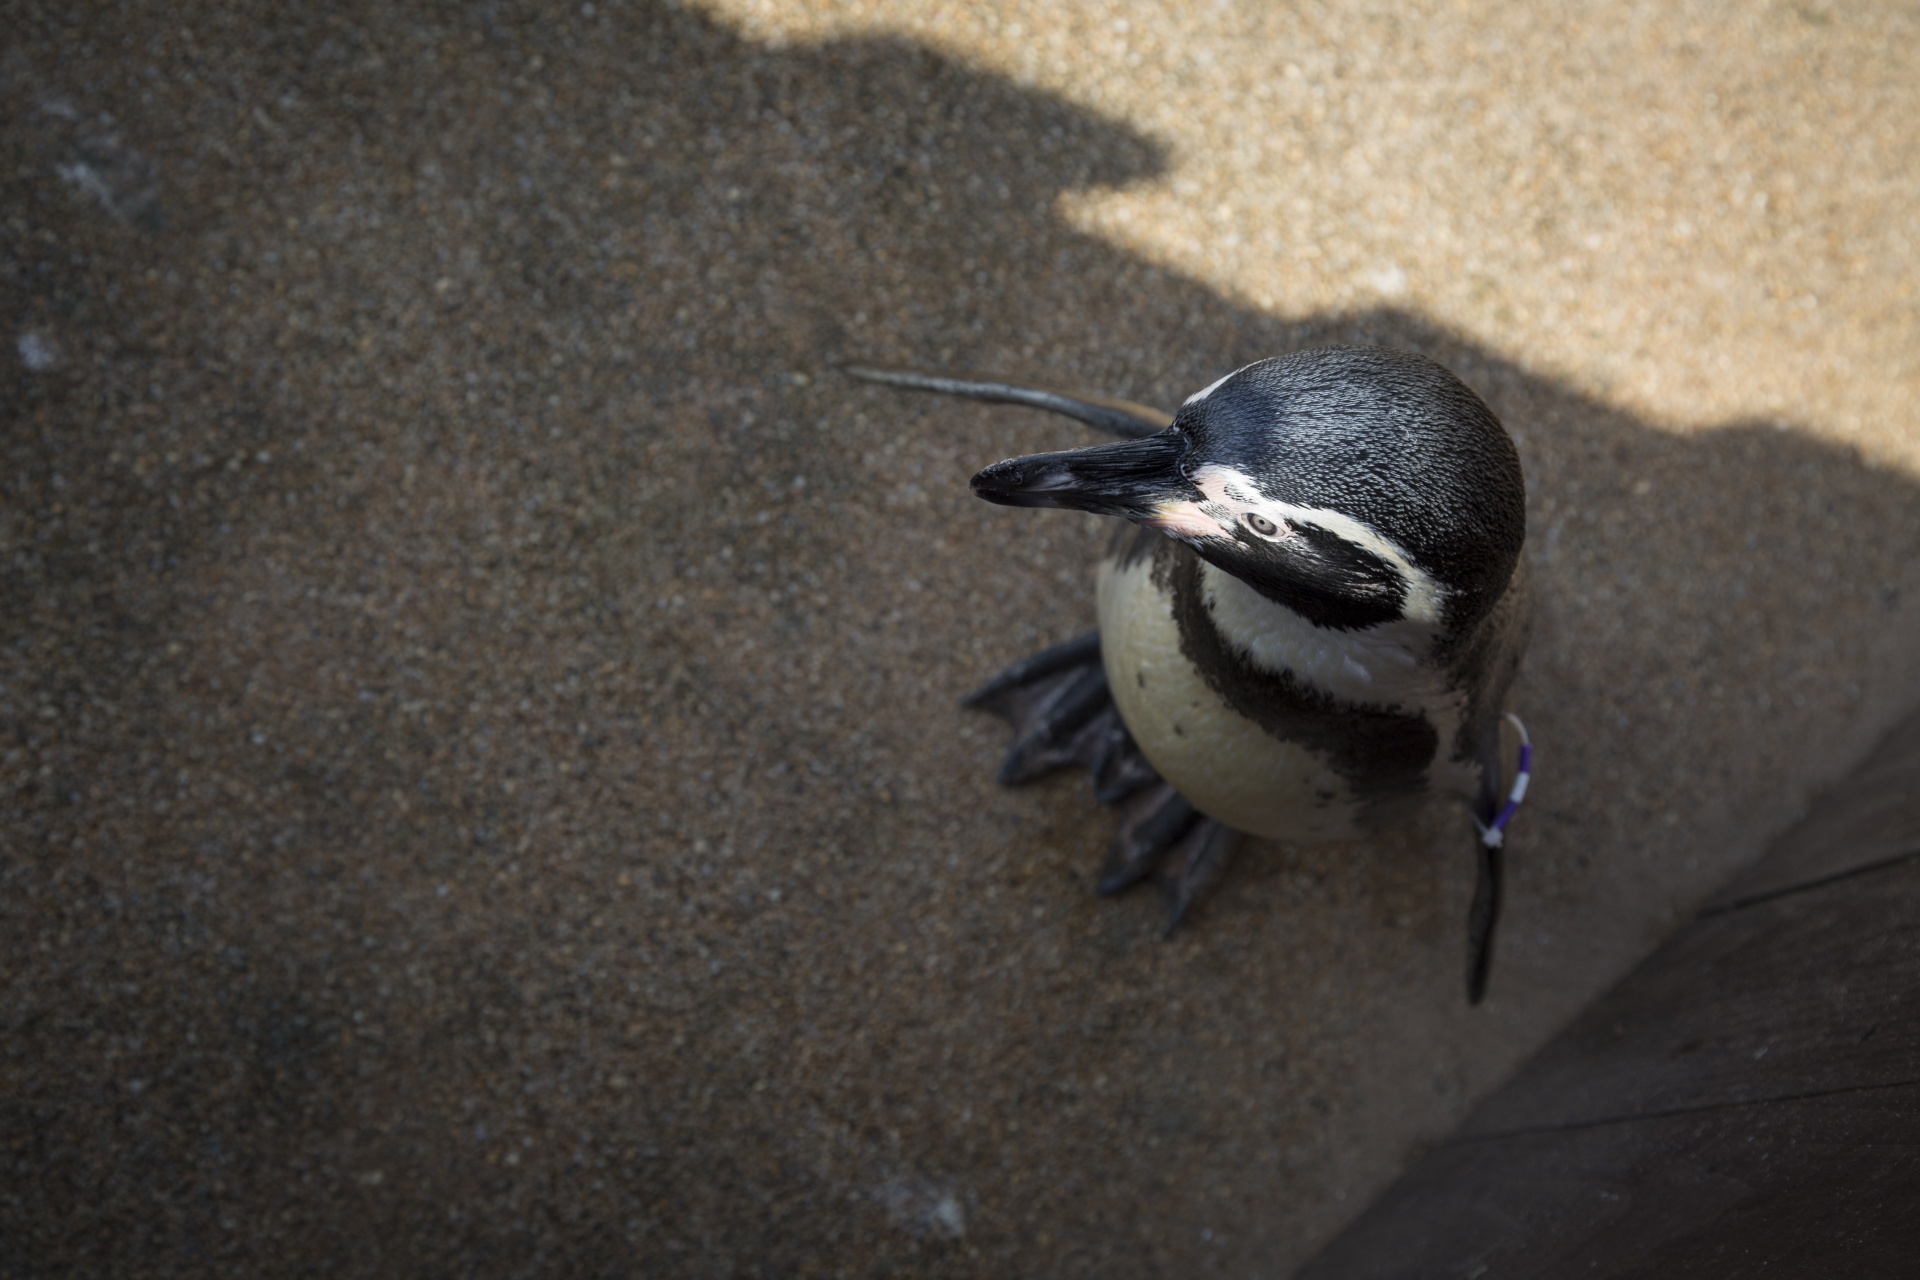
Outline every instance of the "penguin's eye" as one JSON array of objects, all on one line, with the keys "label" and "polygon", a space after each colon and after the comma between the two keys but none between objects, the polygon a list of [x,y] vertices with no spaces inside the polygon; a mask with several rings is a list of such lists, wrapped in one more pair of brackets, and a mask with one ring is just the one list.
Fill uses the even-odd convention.
[{"label": "penguin's eye", "polygon": [[1256,534],[1268,538],[1274,537],[1280,530],[1274,521],[1257,512],[1248,512],[1245,516],[1245,522]]}]

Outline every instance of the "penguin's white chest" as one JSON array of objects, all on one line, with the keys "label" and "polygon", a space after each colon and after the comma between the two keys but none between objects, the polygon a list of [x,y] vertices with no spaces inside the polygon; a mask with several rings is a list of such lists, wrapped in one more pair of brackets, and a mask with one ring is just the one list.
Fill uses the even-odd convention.
[{"label": "penguin's white chest", "polygon": [[1276,736],[1229,706],[1183,651],[1173,598],[1154,572],[1153,554],[1104,560],[1098,576],[1099,621],[1103,662],[1115,703],[1141,751],[1158,772],[1204,814],[1254,835],[1312,842],[1352,837],[1358,832],[1359,802],[1349,785],[1318,752]]}]

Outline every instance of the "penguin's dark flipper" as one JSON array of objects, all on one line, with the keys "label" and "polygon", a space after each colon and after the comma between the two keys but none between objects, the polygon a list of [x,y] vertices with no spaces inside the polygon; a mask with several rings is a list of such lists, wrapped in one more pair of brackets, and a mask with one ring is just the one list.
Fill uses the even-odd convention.
[{"label": "penguin's dark flipper", "polygon": [[1123,399],[1066,393],[1042,387],[1021,386],[994,379],[964,379],[941,374],[921,373],[851,364],[841,366],[842,372],[855,379],[901,388],[959,396],[989,402],[1016,404],[1061,414],[1116,436],[1137,438],[1155,434],[1170,425],[1173,417],[1160,410]]},{"label": "penguin's dark flipper", "polygon": [[[1486,993],[1503,894],[1505,830],[1525,796],[1530,778],[1532,746],[1523,722],[1509,714],[1490,720],[1477,736],[1482,781],[1474,820],[1480,838],[1476,841],[1476,884],[1468,919],[1467,993],[1470,1005],[1478,1005]],[[1511,790],[1502,795],[1501,724],[1510,722],[1519,735],[1519,753]]]},{"label": "penguin's dark flipper", "polygon": [[1476,1006],[1484,997],[1490,972],[1495,932],[1501,905],[1503,872],[1503,850],[1498,846],[1476,841],[1477,865],[1476,885],[1468,919],[1468,947],[1467,988],[1469,1003]]}]

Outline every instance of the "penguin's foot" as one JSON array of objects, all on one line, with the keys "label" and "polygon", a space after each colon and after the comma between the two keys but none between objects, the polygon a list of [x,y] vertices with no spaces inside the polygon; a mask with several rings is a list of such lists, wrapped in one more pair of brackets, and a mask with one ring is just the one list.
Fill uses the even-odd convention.
[{"label": "penguin's foot", "polygon": [[1215,884],[1230,862],[1239,834],[1228,826],[1198,813],[1171,785],[1155,778],[1153,785],[1137,791],[1124,807],[1122,821],[1095,884],[1102,895],[1118,894],[1151,874],[1160,882],[1165,905],[1164,936],[1172,932],[1196,900]]},{"label": "penguin's foot", "polygon": [[1114,729],[1124,734],[1109,694],[1096,632],[1055,646],[1020,661],[964,700],[963,705],[989,710],[1009,720],[1016,735],[996,778],[1002,785],[1015,785],[1035,779],[1057,768],[1078,764],[1090,767],[1110,752]]},{"label": "penguin's foot", "polygon": [[1200,816],[1171,785],[1156,779],[1155,784],[1140,791],[1124,806],[1121,824],[1113,839],[1096,881],[1097,892],[1110,896],[1126,890],[1159,868],[1171,850],[1181,845]]},{"label": "penguin's foot", "polygon": [[1163,936],[1170,935],[1192,905],[1218,881],[1227,869],[1238,843],[1239,833],[1217,820],[1201,817],[1178,844],[1170,849],[1159,873],[1164,895],[1166,915]]},{"label": "penguin's foot", "polygon": [[1217,881],[1230,860],[1239,833],[1199,813],[1152,768],[1131,738],[1110,697],[1096,632],[1048,649],[1013,665],[963,702],[1002,715],[1014,728],[1014,739],[997,777],[1004,786],[1028,782],[1058,768],[1076,765],[1089,769],[1100,803],[1122,806],[1121,824],[1096,880],[1098,893],[1114,895],[1151,876],[1161,882],[1166,908],[1165,932],[1170,933],[1198,898]]}]

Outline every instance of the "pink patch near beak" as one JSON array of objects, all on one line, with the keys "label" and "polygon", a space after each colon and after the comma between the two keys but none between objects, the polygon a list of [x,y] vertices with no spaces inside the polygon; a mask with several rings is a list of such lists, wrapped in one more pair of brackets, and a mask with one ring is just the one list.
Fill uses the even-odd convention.
[{"label": "pink patch near beak", "polygon": [[1228,537],[1228,532],[1220,523],[1194,503],[1183,502],[1156,505],[1154,517],[1141,522],[1177,538]]}]

